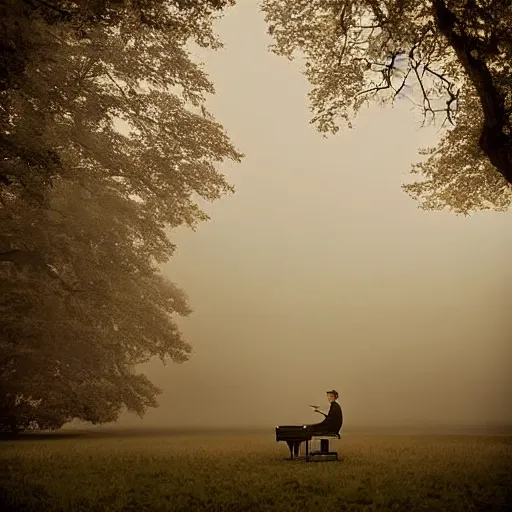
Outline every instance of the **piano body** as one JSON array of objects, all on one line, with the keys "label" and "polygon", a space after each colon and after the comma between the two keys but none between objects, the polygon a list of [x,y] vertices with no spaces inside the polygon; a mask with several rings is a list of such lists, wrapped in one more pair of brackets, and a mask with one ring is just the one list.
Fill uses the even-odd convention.
[{"label": "piano body", "polygon": [[[325,433],[316,432],[306,425],[296,426],[284,425],[276,427],[276,441],[294,442],[306,443],[305,457],[306,461],[319,460],[338,460],[337,452],[333,452],[329,451],[329,441],[332,439],[340,439],[339,432]],[[319,439],[321,444],[320,451],[310,453],[309,444],[313,439]],[[293,450],[290,446],[290,459],[294,458]]]}]

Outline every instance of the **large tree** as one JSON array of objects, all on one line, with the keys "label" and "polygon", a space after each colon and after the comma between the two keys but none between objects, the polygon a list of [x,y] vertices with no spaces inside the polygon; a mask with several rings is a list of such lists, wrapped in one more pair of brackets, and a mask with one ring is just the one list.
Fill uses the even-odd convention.
[{"label": "large tree", "polygon": [[174,316],[191,312],[184,293],[159,274],[159,265],[171,256],[174,248],[165,231],[184,224],[191,227],[208,217],[197,205],[196,197],[212,201],[233,190],[216,166],[224,160],[239,161],[242,155],[235,150],[225,132],[204,107],[205,97],[214,87],[186,50],[190,42],[217,49],[220,45],[212,32],[212,20],[230,1],[213,0],[193,1],[120,0],[79,2],[26,0],[19,2],[0,0],[1,22],[6,29],[0,36],[0,363],[0,429],[55,428],[74,418],[95,422],[114,421],[123,407],[141,414],[156,403],[158,389],[143,375],[136,373],[136,365],[155,357],[178,362],[186,360],[191,349],[177,328]]},{"label": "large tree", "polygon": [[438,147],[425,151],[429,158],[413,167],[413,172],[421,175],[425,180],[403,186],[426,209],[449,208],[461,213],[488,208],[507,209],[511,203],[512,163],[512,3],[508,0],[318,0],[263,0],[263,9],[274,41],[273,52],[291,58],[299,54],[305,61],[305,75],[312,85],[310,96],[314,124],[323,132],[337,132],[341,123],[348,124],[363,104],[372,100],[391,102],[406,95],[415,101],[423,111],[425,123],[439,118],[447,126]]}]

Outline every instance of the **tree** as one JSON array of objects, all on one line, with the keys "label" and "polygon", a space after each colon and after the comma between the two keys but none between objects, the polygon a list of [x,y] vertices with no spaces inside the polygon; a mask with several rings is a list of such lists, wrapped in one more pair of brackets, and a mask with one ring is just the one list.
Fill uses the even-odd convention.
[{"label": "tree", "polygon": [[[214,11],[220,11],[231,1],[93,1],[80,3],[30,0],[12,3],[0,0],[2,12],[18,23],[19,31],[11,33],[0,45],[1,60],[0,119],[0,309],[0,429],[57,428],[74,418],[99,423],[114,421],[123,407],[142,415],[148,407],[156,406],[157,389],[144,375],[136,373],[136,366],[154,357],[182,363],[192,351],[176,326],[174,317],[191,313],[184,293],[159,274],[159,265],[171,257],[174,247],[164,230],[183,225],[191,227],[208,218],[196,203],[196,196],[212,202],[233,189],[217,169],[218,162],[241,159],[223,129],[204,108],[205,95],[214,92],[211,82],[186,51],[186,44],[191,41],[217,49],[220,45],[210,30]],[[24,50],[15,55],[5,49],[10,45]]]},{"label": "tree", "polygon": [[406,191],[421,202],[422,207],[426,209],[447,207],[461,213],[484,208],[507,209],[512,199],[512,84],[510,80],[512,56],[512,3],[508,0],[431,0],[423,2],[411,0],[263,0],[263,10],[276,44],[271,47],[275,53],[292,59],[298,51],[305,60],[305,75],[312,85],[310,96],[314,124],[323,132],[337,133],[341,121],[351,126],[351,118],[368,101],[393,102],[415,90],[420,99],[417,103],[424,115],[424,122],[430,122],[441,116],[446,130],[438,147],[429,150],[430,158],[413,167],[413,172],[425,176],[425,181],[404,186]]},{"label": "tree", "polygon": [[[189,41],[214,49],[222,47],[212,32],[212,23],[216,13],[235,2],[228,0],[84,0],[78,2],[64,0],[0,0],[0,183],[21,185],[26,196],[41,199],[42,190],[53,178],[68,171],[58,151],[47,140],[49,127],[56,126],[63,138],[80,131],[87,133],[88,127],[80,127],[84,119],[94,126],[93,131],[118,116],[140,129],[140,124],[151,122],[140,109],[149,108],[159,91],[166,94],[173,88],[189,105],[200,107],[206,94],[215,92],[212,85],[199,67],[192,62],[185,48]],[[92,103],[98,98],[88,92],[101,93],[102,103]],[[140,104],[127,107],[127,99],[136,101]],[[151,98],[146,94],[148,87],[152,94]]]},{"label": "tree", "polygon": [[16,429],[58,427],[74,418],[100,423],[115,420],[123,405],[141,415],[148,406],[156,406],[155,397],[158,391],[145,377],[134,372],[134,366],[158,355],[163,360],[185,361],[191,350],[174,323],[173,314],[187,315],[190,311],[184,294],[156,272],[151,260],[154,254],[149,245],[151,239],[142,232],[139,244],[133,244],[134,227],[141,222],[144,206],[124,197],[105,183],[91,184],[93,195],[87,196],[81,186],[60,179],[54,186],[51,211],[44,213],[33,210],[23,213],[18,233],[12,222],[10,234],[18,240],[29,238],[28,249],[5,252],[2,257],[15,263],[16,267],[6,266],[0,274],[0,312],[2,321],[0,377],[0,425],[11,430]]}]

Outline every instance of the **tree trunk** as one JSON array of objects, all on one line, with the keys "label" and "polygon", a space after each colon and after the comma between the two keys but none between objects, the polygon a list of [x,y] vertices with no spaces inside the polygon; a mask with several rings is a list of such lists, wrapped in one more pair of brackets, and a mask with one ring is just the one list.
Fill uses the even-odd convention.
[{"label": "tree trunk", "polygon": [[488,156],[489,160],[504,177],[512,185],[512,134],[509,117],[511,113],[506,111],[504,99],[496,87],[493,77],[485,61],[480,58],[476,41],[466,33],[454,14],[447,7],[444,0],[433,0],[434,18],[440,33],[444,35],[455,51],[459,60],[476,90],[483,110],[484,118],[479,144],[484,153]]}]

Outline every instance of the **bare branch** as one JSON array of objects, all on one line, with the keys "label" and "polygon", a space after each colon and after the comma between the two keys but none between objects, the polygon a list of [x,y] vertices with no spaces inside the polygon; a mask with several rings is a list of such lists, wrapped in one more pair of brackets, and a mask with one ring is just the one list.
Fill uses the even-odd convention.
[{"label": "bare branch", "polygon": [[411,69],[409,68],[406,73],[402,82],[398,89],[395,92],[394,98],[395,96],[395,99],[405,86],[407,79],[410,73]]},{"label": "bare branch", "polygon": [[380,84],[374,87],[361,91],[354,96],[356,97],[373,92],[378,92],[382,90],[385,90],[390,88],[390,85],[386,84],[385,86],[381,86]]},{"label": "bare branch", "polygon": [[124,98],[128,101],[129,99],[126,94],[124,90],[122,88],[106,69],[105,68],[105,73],[112,82],[118,89],[121,93]]},{"label": "bare branch", "polygon": [[418,80],[423,96],[423,100],[424,116],[423,125],[425,124],[427,112],[431,112],[435,119],[435,113],[431,105],[429,97],[424,87],[422,79],[419,74],[418,70],[419,66],[419,63],[412,65],[412,68]]}]

